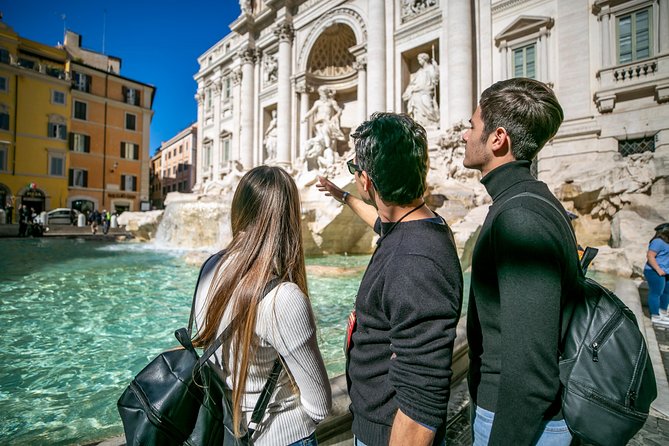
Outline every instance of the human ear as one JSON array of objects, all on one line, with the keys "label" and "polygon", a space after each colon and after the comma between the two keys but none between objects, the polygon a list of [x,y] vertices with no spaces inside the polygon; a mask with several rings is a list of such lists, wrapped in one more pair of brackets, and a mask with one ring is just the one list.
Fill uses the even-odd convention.
[{"label": "human ear", "polygon": [[492,132],[491,136],[492,148],[493,152],[502,153],[505,151],[510,150],[510,140],[507,132],[504,127],[498,127]]}]

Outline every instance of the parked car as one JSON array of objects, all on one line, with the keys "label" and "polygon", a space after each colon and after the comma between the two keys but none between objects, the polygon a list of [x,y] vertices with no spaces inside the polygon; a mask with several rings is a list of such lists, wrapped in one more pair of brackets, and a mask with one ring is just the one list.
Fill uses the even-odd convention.
[{"label": "parked car", "polygon": [[[66,224],[68,225],[73,223],[76,224],[80,211],[75,209],[63,208],[57,208],[47,212],[47,224],[50,225]],[[70,215],[73,211],[74,215]]]}]

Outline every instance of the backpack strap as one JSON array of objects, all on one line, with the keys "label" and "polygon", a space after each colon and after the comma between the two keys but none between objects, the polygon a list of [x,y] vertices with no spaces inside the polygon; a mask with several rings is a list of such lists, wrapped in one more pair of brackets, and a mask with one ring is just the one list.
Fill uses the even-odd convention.
[{"label": "backpack strap", "polygon": [[205,261],[200,270],[192,300],[191,308],[187,330],[189,339],[192,338],[192,329],[194,321],[195,309],[195,305],[199,288],[199,285],[203,275],[216,265],[221,258],[225,255],[226,250],[225,249],[211,256]]},{"label": "backpack strap", "polygon": [[[564,212],[561,211],[556,205],[546,198],[535,193],[525,191],[508,199],[505,203],[514,199],[524,197],[531,197],[542,201],[547,204],[557,212],[561,216],[561,220],[567,225],[567,228],[573,242],[574,248],[578,247],[578,243],[574,232],[570,222]],[[561,316],[560,349],[561,353],[562,353],[564,342],[570,321],[573,315],[575,302],[573,299],[566,301]],[[577,268],[577,281],[583,281],[585,277],[585,270],[596,254],[597,250],[593,248],[587,248],[591,250],[588,255],[589,259],[584,269],[582,260],[580,264],[581,268]],[[584,253],[583,260],[586,257]]]}]

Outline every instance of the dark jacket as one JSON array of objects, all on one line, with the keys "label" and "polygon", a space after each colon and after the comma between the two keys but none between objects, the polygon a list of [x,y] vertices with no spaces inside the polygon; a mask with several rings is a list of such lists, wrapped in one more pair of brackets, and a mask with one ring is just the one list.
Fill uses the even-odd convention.
[{"label": "dark jacket", "polygon": [[[362,280],[356,301],[357,327],[353,335],[347,374],[353,417],[353,433],[368,446],[387,445],[393,420],[398,408],[412,419],[427,426],[438,428],[437,439],[443,438],[450,388],[452,352],[461,309],[463,278],[450,227],[428,219],[398,223],[381,241],[372,257]],[[383,224],[383,230],[387,232],[392,224]],[[375,230],[379,232],[381,226],[378,220]]]},{"label": "dark jacket", "polygon": [[529,161],[516,161],[496,168],[481,180],[493,200],[473,252],[471,283],[467,320],[470,362],[469,379],[470,392],[474,403],[495,414],[489,445],[530,445],[539,432],[541,421],[547,419],[560,419],[560,388],[558,364],[561,316],[561,308],[566,300],[574,295],[578,256],[568,228],[550,205],[534,197],[520,197],[508,202],[509,198],[527,190],[548,199],[564,212],[563,208],[544,183],[536,180],[530,173]]}]

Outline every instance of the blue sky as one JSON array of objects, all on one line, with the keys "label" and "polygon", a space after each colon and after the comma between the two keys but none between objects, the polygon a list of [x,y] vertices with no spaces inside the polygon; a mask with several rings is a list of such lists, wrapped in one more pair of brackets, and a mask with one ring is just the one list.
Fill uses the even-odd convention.
[{"label": "blue sky", "polygon": [[0,0],[3,22],[12,27],[19,35],[45,44],[54,45],[63,41],[64,27],[82,35],[84,48],[102,52],[104,31],[104,53],[122,58],[121,75],[156,86],[157,91],[153,106],[154,114],[151,127],[151,154],[161,144],[197,119],[197,109],[194,97],[196,86],[193,76],[198,70],[197,57],[229,33],[229,24],[239,16],[239,2],[235,0],[223,0],[204,2],[193,2],[174,0],[106,0],[61,0]]}]

